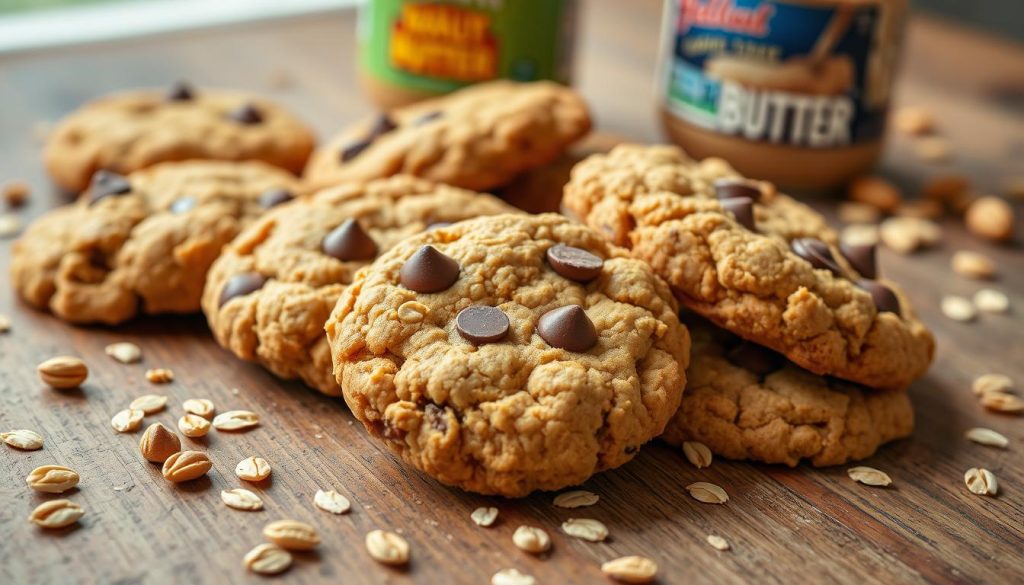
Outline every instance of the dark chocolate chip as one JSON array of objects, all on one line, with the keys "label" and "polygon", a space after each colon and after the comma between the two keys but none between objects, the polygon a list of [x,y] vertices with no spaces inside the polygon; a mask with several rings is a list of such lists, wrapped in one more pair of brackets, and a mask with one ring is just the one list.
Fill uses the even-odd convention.
[{"label": "dark chocolate chip", "polygon": [[184,196],[173,201],[169,208],[172,214],[183,214],[195,208],[197,204],[197,199],[193,196]]},{"label": "dark chocolate chip", "polygon": [[538,321],[537,331],[541,338],[551,346],[575,352],[586,352],[599,341],[595,326],[581,306],[577,305],[569,305],[545,313]]},{"label": "dark chocolate chip", "polygon": [[432,403],[428,403],[424,408],[425,417],[427,421],[433,429],[441,433],[446,433],[448,429],[447,421],[444,415],[445,413],[444,409]]},{"label": "dark chocolate chip", "polygon": [[840,251],[850,263],[855,270],[863,277],[869,279],[877,278],[876,244],[854,244],[840,243]]},{"label": "dark chocolate chip", "polygon": [[418,126],[426,124],[434,120],[439,119],[442,115],[442,111],[438,110],[439,111],[433,111],[422,115],[415,119],[412,123],[414,126]]},{"label": "dark chocolate chip", "polygon": [[340,162],[347,162],[358,156],[361,153],[372,144],[372,139],[361,139],[351,143],[342,149],[340,153]]},{"label": "dark chocolate chip", "polygon": [[890,312],[900,316],[901,312],[900,303],[898,298],[892,290],[876,281],[865,279],[857,280],[857,286],[862,289],[868,292],[872,298],[876,307],[879,312]]},{"label": "dark chocolate chip", "polygon": [[717,198],[722,199],[741,197],[747,197],[756,202],[760,201],[762,195],[762,191],[759,183],[748,179],[730,178],[716,180],[713,184]]},{"label": "dark chocolate chip", "polygon": [[400,280],[402,285],[414,291],[422,293],[433,293],[442,291],[448,288],[457,281],[460,271],[460,267],[457,261],[442,253],[432,246],[424,245],[405,262],[400,270]]},{"label": "dark chocolate chip", "polygon": [[831,270],[836,276],[842,276],[841,269],[835,260],[830,249],[826,243],[820,240],[813,238],[799,238],[791,241],[791,248],[797,255],[806,260],[815,268]]},{"label": "dark chocolate chip", "polygon": [[132,190],[131,185],[124,176],[105,170],[99,170],[94,173],[91,179],[90,188],[90,206],[107,197],[128,194]]},{"label": "dark chocolate chip", "polygon": [[250,103],[246,103],[228,113],[228,117],[235,122],[245,125],[251,125],[260,124],[263,120],[263,116],[260,110]]},{"label": "dark chocolate chip", "polygon": [[720,199],[719,202],[723,210],[730,212],[735,217],[736,221],[751,231],[755,230],[753,207],[754,200],[749,197],[729,197]]},{"label": "dark chocolate chip", "polygon": [[487,306],[473,306],[464,309],[457,314],[456,321],[456,329],[463,338],[477,345],[496,342],[505,338],[509,331],[510,323],[506,314],[499,308]]},{"label": "dark chocolate chip", "polygon": [[378,250],[376,243],[362,228],[358,221],[350,218],[327,234],[322,241],[322,249],[325,254],[342,261],[361,260],[371,260],[376,257]]},{"label": "dark chocolate chip", "polygon": [[596,278],[602,273],[603,259],[586,250],[580,248],[559,244],[547,249],[546,256],[549,264],[558,274],[568,279],[580,282],[587,282]]},{"label": "dark chocolate chip", "polygon": [[757,344],[747,341],[743,342],[729,350],[726,357],[733,364],[761,376],[769,374],[781,368],[785,362],[785,358],[776,352]]},{"label": "dark chocolate chip", "polygon": [[262,193],[259,197],[259,204],[264,208],[268,209],[287,202],[294,199],[294,194],[287,189],[279,188],[272,188]]},{"label": "dark chocolate chip", "polygon": [[166,95],[166,101],[191,101],[194,97],[194,93],[192,87],[186,82],[182,81],[178,81],[169,89]]},{"label": "dark chocolate chip", "polygon": [[385,113],[381,113],[377,118],[370,130],[368,138],[375,138],[387,133],[397,128],[397,124]]},{"label": "dark chocolate chip", "polygon": [[267,280],[267,278],[260,274],[255,272],[248,272],[238,274],[229,279],[222,290],[219,300],[219,306],[222,306],[233,298],[246,295],[258,290],[263,287]]}]

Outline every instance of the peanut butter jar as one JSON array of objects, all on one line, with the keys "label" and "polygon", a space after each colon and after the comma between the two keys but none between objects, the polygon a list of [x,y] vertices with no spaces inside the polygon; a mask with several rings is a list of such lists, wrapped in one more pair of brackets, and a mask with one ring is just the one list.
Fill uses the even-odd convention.
[{"label": "peanut butter jar", "polygon": [[881,153],[894,74],[897,64],[907,8],[907,0],[666,0],[657,92],[659,111],[667,136],[694,157],[722,156],[743,174],[798,191],[827,191],[871,169]]}]

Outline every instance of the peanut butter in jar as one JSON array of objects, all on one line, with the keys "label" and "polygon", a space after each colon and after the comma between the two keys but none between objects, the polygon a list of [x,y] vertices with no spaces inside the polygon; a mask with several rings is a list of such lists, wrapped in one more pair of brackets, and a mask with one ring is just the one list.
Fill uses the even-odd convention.
[{"label": "peanut butter in jar", "polygon": [[791,190],[816,191],[830,190],[871,169],[881,153],[893,77],[897,63],[907,0],[666,0],[658,89],[659,109],[667,135],[694,157],[721,156],[746,176],[765,179]]}]

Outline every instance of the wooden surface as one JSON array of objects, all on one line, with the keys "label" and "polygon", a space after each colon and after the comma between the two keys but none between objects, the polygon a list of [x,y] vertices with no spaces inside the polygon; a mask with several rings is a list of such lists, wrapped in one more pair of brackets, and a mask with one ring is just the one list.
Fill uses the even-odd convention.
[{"label": "wooden surface", "polygon": [[[889,472],[896,483],[891,489],[872,489],[849,481],[845,469],[784,468],[719,461],[698,472],[675,450],[653,443],[624,468],[595,477],[584,486],[602,496],[598,506],[574,512],[551,507],[551,493],[516,501],[485,498],[449,489],[402,465],[363,432],[339,401],[325,398],[294,383],[281,383],[256,366],[237,361],[213,343],[200,317],[143,319],[118,329],[71,327],[16,302],[6,281],[10,241],[0,241],[0,311],[13,319],[13,331],[0,337],[0,428],[32,428],[46,435],[46,448],[28,453],[0,447],[0,583],[216,583],[259,582],[240,567],[243,553],[262,540],[259,529],[270,520],[288,517],[312,522],[325,539],[316,553],[304,554],[282,580],[298,583],[486,583],[496,570],[513,566],[547,584],[604,582],[599,563],[624,554],[644,554],[658,560],[661,583],[816,582],[1024,582],[1024,419],[983,413],[968,389],[974,375],[1004,371],[1024,386],[1024,342],[1020,333],[1024,308],[1024,267],[1018,246],[997,248],[970,239],[950,220],[941,248],[911,257],[882,253],[883,272],[902,282],[940,342],[935,367],[910,390],[918,415],[915,436],[887,447],[865,463]],[[371,110],[354,85],[351,14],[338,15],[107,46],[0,58],[0,179],[25,178],[36,187],[26,220],[59,203],[43,176],[32,128],[105,91],[136,85],[165,85],[175,79],[263,91],[291,105],[325,133]],[[929,105],[940,115],[944,132],[957,144],[955,168],[970,172],[981,189],[992,190],[1010,173],[1024,174],[1024,50],[920,19],[912,27],[899,101]],[[601,130],[643,141],[658,141],[651,98],[659,3],[602,1],[587,4],[580,47],[579,85],[593,105]],[[174,487],[137,453],[138,434],[113,434],[108,419],[134,396],[154,390],[142,377],[146,367],[172,367],[178,380],[156,390],[172,396],[170,410],[152,418],[173,427],[185,397],[210,397],[220,409],[247,408],[262,414],[263,426],[241,436],[212,432],[207,440],[184,443],[208,451],[216,466],[207,479]],[[960,248],[980,249],[998,259],[1002,275],[993,285],[1010,294],[1017,311],[1009,316],[984,316],[974,324],[953,323],[939,314],[938,302],[944,292],[969,294],[981,286],[950,274],[947,258]],[[33,506],[49,498],[26,489],[24,476],[46,462],[71,466],[82,474],[81,487],[69,496],[88,511],[79,526],[54,533],[41,532],[24,521]],[[236,461],[257,453],[273,463],[272,480],[255,488],[266,500],[265,512],[230,511],[219,501],[219,491],[240,485],[232,472]],[[35,376],[35,364],[57,353],[80,355],[93,371],[82,390],[61,393],[44,388]],[[362,545],[364,533],[376,527],[399,530],[412,542],[412,562],[407,571],[392,570],[370,561]],[[883,169],[911,190],[940,169],[914,162],[907,142],[895,139]],[[520,523],[546,527],[554,540],[553,553],[537,559],[514,548],[510,535]],[[593,544],[565,537],[557,527],[570,515],[600,518],[612,531],[607,543]],[[965,469],[984,466],[999,476],[1000,497],[985,498],[967,493],[962,478]],[[355,503],[351,515],[336,517],[312,508],[312,496],[318,488],[336,488]],[[687,497],[683,486],[700,479],[723,485],[732,499],[724,506],[703,505]],[[144,363],[120,366],[102,353],[106,343],[128,339],[142,346]],[[970,426],[990,426],[1012,439],[1006,451],[971,444],[961,437]],[[473,526],[468,514],[480,505],[498,506],[501,520],[490,530]],[[733,544],[730,552],[718,552],[704,542],[708,534],[720,534]],[[282,74],[293,82],[280,88]]]}]

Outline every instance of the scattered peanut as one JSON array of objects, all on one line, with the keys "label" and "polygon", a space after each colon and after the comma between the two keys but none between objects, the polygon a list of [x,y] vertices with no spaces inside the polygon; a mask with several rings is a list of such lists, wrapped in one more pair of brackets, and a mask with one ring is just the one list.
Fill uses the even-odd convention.
[{"label": "scattered peanut", "polygon": [[893,124],[899,131],[912,136],[919,136],[929,134],[934,130],[935,122],[933,114],[928,110],[921,107],[913,106],[906,106],[897,110],[893,115]]},{"label": "scattered peanut", "polygon": [[256,546],[245,555],[243,561],[244,566],[251,571],[258,574],[271,575],[282,573],[290,567],[293,561],[293,557],[289,552],[274,544],[265,543]]},{"label": "scattered peanut", "polygon": [[41,449],[44,443],[43,437],[38,433],[34,431],[26,429],[18,429],[0,433],[0,440],[12,447],[23,450],[29,451]]},{"label": "scattered peanut", "polygon": [[263,535],[273,543],[285,549],[298,551],[311,550],[319,545],[321,540],[315,528],[307,523],[287,519],[268,523],[263,530]]},{"label": "scattered peanut", "polygon": [[8,207],[14,208],[21,207],[28,199],[31,192],[31,189],[27,182],[20,180],[6,182],[2,189],[2,196]]},{"label": "scattered peanut", "polygon": [[192,481],[205,475],[212,467],[212,463],[206,454],[196,451],[181,451],[172,454],[163,462],[162,473],[166,480],[176,483]]},{"label": "scattered peanut", "polygon": [[551,543],[550,538],[546,531],[540,528],[531,526],[521,525],[515,531],[512,538],[514,545],[520,549],[533,554],[538,554],[548,551],[551,547]]},{"label": "scattered peanut", "polygon": [[27,477],[26,484],[33,489],[40,492],[57,494],[65,492],[75,487],[81,481],[78,473],[67,467],[56,465],[46,465],[35,468]]},{"label": "scattered peanut", "polygon": [[241,479],[252,482],[256,482],[264,480],[271,475],[271,468],[269,464],[265,459],[258,457],[249,457],[239,462],[236,466],[235,471],[236,475]]},{"label": "scattered peanut", "polygon": [[29,521],[41,527],[49,529],[56,529],[68,526],[78,521],[84,514],[84,510],[78,505],[66,499],[58,499],[45,502],[36,507],[29,517]]},{"label": "scattered peanut", "polygon": [[602,572],[616,580],[627,583],[636,584],[651,583],[655,578],[658,571],[658,566],[656,562],[643,556],[627,556],[605,562],[601,566]]},{"label": "scattered peanut", "polygon": [[108,345],[105,347],[105,354],[122,363],[127,364],[139,362],[142,357],[141,349],[136,344],[129,342],[120,342]]},{"label": "scattered peanut", "polygon": [[995,262],[983,254],[971,251],[962,250],[955,253],[951,259],[951,267],[957,273],[970,278],[979,279],[990,279],[996,274],[996,267]]},{"label": "scattered peanut", "polygon": [[165,368],[154,368],[146,371],[145,376],[148,381],[154,384],[164,384],[172,382],[174,379],[174,375],[172,370]]},{"label": "scattered peanut", "polygon": [[145,430],[140,440],[139,446],[140,452],[146,460],[155,463],[163,463],[172,455],[181,450],[180,438],[160,423],[154,423]]},{"label": "scattered peanut", "polygon": [[944,315],[953,320],[964,322],[972,321],[976,316],[976,311],[972,302],[965,298],[953,295],[946,295],[941,302],[941,309]]},{"label": "scattered peanut", "polygon": [[884,178],[873,176],[864,176],[854,180],[848,187],[848,196],[850,200],[871,206],[882,212],[889,213],[895,211],[902,201],[902,195],[899,189],[892,183]]},{"label": "scattered peanut", "polygon": [[198,438],[207,435],[211,427],[210,421],[194,414],[187,413],[178,419],[177,426],[179,431],[188,438]]},{"label": "scattered peanut", "polygon": [[1006,313],[1009,309],[1009,298],[1003,293],[997,290],[991,289],[981,289],[974,294],[973,299],[974,304],[978,310],[990,313]]},{"label": "scattered peanut", "polygon": [[965,220],[967,230],[980,237],[999,242],[1010,240],[1013,236],[1015,220],[1013,208],[1005,201],[997,197],[985,196],[974,201],[967,210]]},{"label": "scattered peanut", "polygon": [[40,378],[44,383],[56,389],[71,389],[80,386],[86,379],[88,375],[88,369],[85,363],[78,358],[69,356],[59,356],[44,361],[37,366],[37,371]]}]

